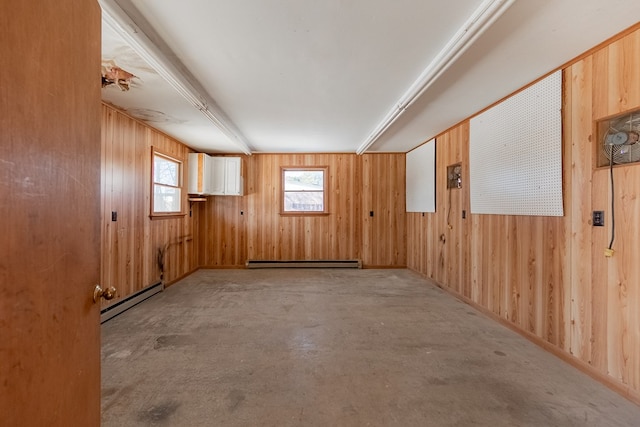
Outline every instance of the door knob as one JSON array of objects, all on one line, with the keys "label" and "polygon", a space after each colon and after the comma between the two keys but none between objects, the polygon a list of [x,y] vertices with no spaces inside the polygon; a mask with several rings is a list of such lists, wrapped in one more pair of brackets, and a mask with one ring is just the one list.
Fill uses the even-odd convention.
[{"label": "door knob", "polygon": [[96,285],[93,296],[94,303],[98,301],[100,298],[104,298],[105,300],[109,300],[113,299],[116,295],[117,291],[115,287],[112,286],[105,289],[101,289],[100,285]]}]

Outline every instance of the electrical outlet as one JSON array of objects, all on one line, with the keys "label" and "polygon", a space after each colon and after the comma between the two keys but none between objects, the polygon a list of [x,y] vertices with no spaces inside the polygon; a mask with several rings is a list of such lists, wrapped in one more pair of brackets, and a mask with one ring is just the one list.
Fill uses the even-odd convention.
[{"label": "electrical outlet", "polygon": [[604,226],[604,211],[593,211],[592,216],[592,225],[595,226]]}]

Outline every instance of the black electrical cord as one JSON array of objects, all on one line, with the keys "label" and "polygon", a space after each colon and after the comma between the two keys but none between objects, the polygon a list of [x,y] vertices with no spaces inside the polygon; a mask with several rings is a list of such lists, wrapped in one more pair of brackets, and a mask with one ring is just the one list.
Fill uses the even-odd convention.
[{"label": "black electrical cord", "polygon": [[609,244],[608,249],[611,250],[614,242],[615,236],[615,209],[614,211],[615,203],[614,183],[613,164],[613,151],[615,147],[611,146],[610,159],[610,172],[611,194],[611,239]]},{"label": "black electrical cord", "polygon": [[452,227],[450,223],[451,205],[451,197],[452,188],[448,188],[448,193],[449,191],[448,198],[448,209],[446,221],[447,223],[447,227],[450,229],[452,229]]}]

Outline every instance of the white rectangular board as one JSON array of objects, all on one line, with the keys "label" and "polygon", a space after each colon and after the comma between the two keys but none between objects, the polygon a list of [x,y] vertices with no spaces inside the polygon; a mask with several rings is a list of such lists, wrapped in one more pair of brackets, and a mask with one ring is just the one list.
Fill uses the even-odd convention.
[{"label": "white rectangular board", "polygon": [[435,212],[435,151],[436,141],[433,139],[406,154],[406,212]]},{"label": "white rectangular board", "polygon": [[470,123],[470,148],[469,152],[470,180],[470,200],[471,214],[485,214],[548,216],[563,216],[562,175],[562,119],[561,114],[562,92],[562,72],[558,71],[473,118]]}]

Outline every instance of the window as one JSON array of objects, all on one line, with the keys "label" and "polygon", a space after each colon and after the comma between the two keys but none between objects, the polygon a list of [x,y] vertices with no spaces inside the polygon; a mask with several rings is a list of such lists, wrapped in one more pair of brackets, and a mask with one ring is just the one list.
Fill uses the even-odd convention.
[{"label": "window", "polygon": [[327,201],[325,197],[327,193],[327,167],[291,168],[282,168],[282,214],[327,214],[328,210]]},{"label": "window", "polygon": [[152,189],[151,216],[166,216],[182,214],[182,162],[153,150],[152,180],[153,184]]}]

